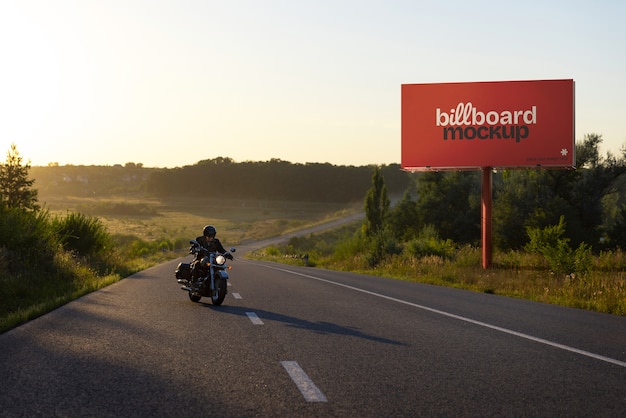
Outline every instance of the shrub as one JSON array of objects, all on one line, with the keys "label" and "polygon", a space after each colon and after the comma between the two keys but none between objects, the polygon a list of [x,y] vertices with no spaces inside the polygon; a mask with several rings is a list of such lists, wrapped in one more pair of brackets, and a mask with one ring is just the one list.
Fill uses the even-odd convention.
[{"label": "shrub", "polygon": [[183,246],[184,240],[180,239],[175,241],[166,238],[162,238],[152,241],[148,241],[132,236],[116,236],[116,240],[120,246],[118,250],[130,259],[147,257],[149,255],[155,254],[159,252],[168,252],[184,248],[188,249],[188,245]]},{"label": "shrub", "polygon": [[592,266],[592,262],[591,247],[585,243],[581,243],[575,251],[570,247],[568,238],[562,238],[565,232],[565,224],[564,217],[561,216],[558,225],[548,226],[542,229],[538,228],[528,227],[527,231],[530,241],[525,247],[528,252],[541,254],[545,258],[554,272],[566,274],[576,273],[584,275],[588,273]]},{"label": "shrub", "polygon": [[362,237],[361,232],[357,231],[351,236],[347,236],[342,239],[339,239],[336,243],[332,255],[332,259],[339,263],[344,265],[346,269],[359,269],[363,267],[361,261],[363,252],[365,252],[366,242]]},{"label": "shrub", "polygon": [[281,253],[280,249],[278,247],[274,246],[271,246],[267,248],[266,247],[265,251],[268,256],[279,256]]},{"label": "shrub", "polygon": [[57,243],[56,236],[48,225],[49,216],[47,211],[26,211],[19,208],[9,208],[0,206],[0,241],[3,247],[3,264],[14,271],[22,265],[27,265],[37,261],[47,263],[52,257]]},{"label": "shrub", "polygon": [[477,248],[467,245],[466,245],[456,250],[455,260],[454,264],[458,267],[468,268],[472,268],[481,265],[482,259],[482,254],[481,249]]},{"label": "shrub", "polygon": [[173,249],[176,250],[188,250],[190,246],[188,238],[179,238],[181,237],[174,239],[173,245]]},{"label": "shrub", "polygon": [[365,257],[370,267],[376,267],[386,256],[400,254],[402,251],[402,247],[394,236],[390,229],[385,227],[375,232],[369,239],[369,243],[367,253]]},{"label": "shrub", "polygon": [[70,212],[64,218],[56,217],[52,223],[53,227],[58,233],[60,237],[61,243],[66,250],[73,251],[82,256],[100,256],[104,255],[113,248],[113,242],[105,227],[98,218],[86,216],[80,213]]},{"label": "shrub", "polygon": [[601,251],[597,259],[595,268],[606,271],[618,270],[622,270],[626,269],[626,252],[618,248],[614,250]]},{"label": "shrub", "polygon": [[437,256],[448,259],[452,258],[456,251],[456,247],[453,241],[449,239],[441,240],[432,224],[424,227],[417,237],[409,241],[406,246],[405,250],[408,255],[418,258],[429,256]]}]

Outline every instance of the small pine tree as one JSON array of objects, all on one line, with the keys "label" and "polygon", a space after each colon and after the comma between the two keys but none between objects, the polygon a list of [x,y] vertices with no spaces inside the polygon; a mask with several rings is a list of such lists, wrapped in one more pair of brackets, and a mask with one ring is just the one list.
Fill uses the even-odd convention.
[{"label": "small pine tree", "polygon": [[15,144],[12,144],[10,149],[7,153],[6,164],[0,164],[0,203],[8,208],[18,208],[34,210],[38,210],[37,200],[38,194],[37,190],[32,188],[34,181],[33,179],[28,179],[28,173],[30,169],[30,163],[22,164],[22,158],[19,153]]},{"label": "small pine tree", "polygon": [[383,227],[384,221],[390,207],[390,201],[387,194],[387,189],[381,172],[380,167],[376,167],[372,177],[372,186],[367,192],[365,200],[365,212],[366,218],[363,228],[364,235],[368,237],[375,235]]}]

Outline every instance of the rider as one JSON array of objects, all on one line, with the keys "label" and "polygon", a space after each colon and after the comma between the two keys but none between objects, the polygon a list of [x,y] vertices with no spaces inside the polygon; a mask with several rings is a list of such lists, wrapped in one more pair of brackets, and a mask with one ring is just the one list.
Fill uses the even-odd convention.
[{"label": "rider", "polygon": [[[225,253],[224,256],[232,261],[233,256],[225,250],[219,239],[215,238],[217,232],[214,226],[210,225],[206,225],[203,230],[203,235],[196,238],[196,240],[202,248],[209,252],[213,252],[217,251],[221,253]],[[196,259],[193,264],[192,273],[192,280],[196,281],[200,264],[199,262],[207,253],[203,251],[199,251],[196,255]]]}]

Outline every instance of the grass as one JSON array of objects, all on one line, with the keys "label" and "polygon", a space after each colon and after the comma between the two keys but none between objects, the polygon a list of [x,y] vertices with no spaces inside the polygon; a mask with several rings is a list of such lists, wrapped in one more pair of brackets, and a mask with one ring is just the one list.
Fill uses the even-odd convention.
[{"label": "grass", "polygon": [[361,225],[357,223],[318,235],[293,239],[286,245],[266,248],[251,254],[251,258],[268,260],[295,265],[305,265],[304,254],[308,255],[308,265],[328,269],[357,272],[422,283],[459,288],[473,291],[500,295],[618,315],[626,316],[626,253],[619,251],[601,254],[593,258],[593,266],[587,275],[565,274],[554,274],[548,267],[546,260],[537,255],[514,251],[494,254],[492,268],[482,269],[481,248],[469,247],[458,248],[452,258],[430,255],[415,257],[404,252],[394,255],[387,255],[373,268],[368,264],[367,251],[363,249],[355,238],[355,232]]},{"label": "grass", "polygon": [[[145,244],[166,240],[184,243],[200,234],[203,225],[214,224],[225,247],[235,246],[244,242],[276,236],[354,213],[362,209],[362,202],[344,205],[206,198],[161,200],[136,197],[90,198],[65,198],[40,196],[40,200],[53,216],[75,211],[97,217],[118,242],[142,241],[149,250],[136,257],[122,257],[119,270],[111,274],[98,275],[86,270],[66,286],[39,292],[39,297],[8,311],[0,312],[0,333],[43,314],[83,295],[111,284],[135,272],[180,256],[176,249],[155,250]],[[383,257],[375,268],[369,266],[365,249],[352,238],[360,226],[359,222],[319,234],[294,238],[287,245],[267,248],[253,253],[249,257],[304,266],[304,254],[308,255],[308,265],[332,269],[359,272],[405,280],[459,288],[626,316],[626,254],[620,251],[594,256],[591,272],[584,276],[552,274],[542,258],[520,252],[494,253],[493,268],[482,270],[480,249],[468,247],[458,249],[453,257],[429,256],[413,257],[402,254]]]},{"label": "grass", "polygon": [[69,302],[94,291],[103,288],[120,280],[120,275],[107,275],[103,277],[92,278],[86,281],[84,285],[70,291],[65,292],[61,294],[54,294],[48,295],[45,299],[35,302],[30,305],[24,306],[0,316],[0,333],[4,332],[21,324],[45,314]]},{"label": "grass", "polygon": [[361,210],[362,202],[349,205],[341,204],[321,204],[306,202],[244,200],[238,199],[203,198],[182,198],[162,200],[149,198],[126,197],[102,198],[65,198],[43,196],[39,198],[54,215],[62,215],[68,211],[75,211],[98,217],[112,235],[131,235],[144,240],[154,240],[166,237],[172,240],[194,238],[200,234],[204,225],[211,224],[217,228],[219,238],[228,246],[237,245],[243,242],[276,236],[295,230],[337,218]]},{"label": "grass", "polygon": [[[48,276],[40,282],[40,275],[33,272],[25,273],[28,277],[17,275],[0,276],[0,333],[33,319],[88,293],[109,285],[133,273],[174,258],[180,257],[180,250],[188,248],[188,240],[200,235],[204,224],[214,224],[218,230],[218,236],[226,247],[235,246],[243,242],[276,236],[298,229],[324,222],[353,213],[361,208],[361,204],[343,205],[243,200],[230,200],[211,198],[161,200],[133,197],[91,198],[71,198],[40,196],[40,201],[53,217],[66,215],[70,213],[80,213],[98,218],[120,247],[110,263],[116,266],[104,272],[95,271],[69,253],[61,252],[56,255],[55,262],[62,267],[55,277]],[[0,272],[8,268],[0,250]]]}]

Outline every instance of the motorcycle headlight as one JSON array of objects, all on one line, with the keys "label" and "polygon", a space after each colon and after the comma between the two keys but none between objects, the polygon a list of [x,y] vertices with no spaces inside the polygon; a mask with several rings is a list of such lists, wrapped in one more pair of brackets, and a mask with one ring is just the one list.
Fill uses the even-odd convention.
[{"label": "motorcycle headlight", "polygon": [[224,264],[226,260],[224,256],[222,255],[218,255],[215,259],[216,264],[221,265],[223,265]]}]

